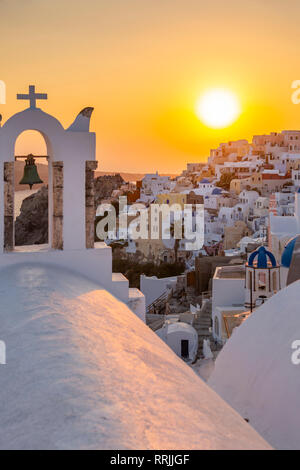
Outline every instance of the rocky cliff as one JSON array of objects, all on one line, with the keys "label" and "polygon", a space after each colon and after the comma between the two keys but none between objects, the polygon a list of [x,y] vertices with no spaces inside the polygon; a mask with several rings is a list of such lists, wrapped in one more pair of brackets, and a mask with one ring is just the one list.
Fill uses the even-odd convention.
[{"label": "rocky cliff", "polygon": [[114,175],[106,175],[95,178],[95,208],[99,205],[103,199],[109,198],[114,190],[118,189],[121,185],[125,183],[125,182],[119,173]]},{"label": "rocky cliff", "polygon": [[[20,213],[15,222],[15,244],[16,246],[48,243],[48,186],[43,186],[39,191],[31,195],[23,200]],[[95,207],[100,204],[102,200],[110,197],[113,190],[118,189],[124,182],[123,178],[118,174],[114,175],[106,175],[95,178]]]},{"label": "rocky cliff", "polygon": [[48,186],[43,186],[39,191],[31,195],[23,200],[20,213],[15,222],[15,244],[16,246],[48,243]]}]

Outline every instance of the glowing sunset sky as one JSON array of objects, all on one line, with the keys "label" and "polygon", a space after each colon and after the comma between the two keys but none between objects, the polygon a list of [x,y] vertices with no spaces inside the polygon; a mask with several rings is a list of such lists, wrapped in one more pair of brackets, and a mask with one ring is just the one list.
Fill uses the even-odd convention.
[{"label": "glowing sunset sky", "polygon": [[[99,170],[114,171],[141,171],[180,172],[187,163],[206,159],[210,148],[216,147],[219,142],[241,138],[251,139],[253,134],[290,129],[300,129],[300,107],[291,103],[291,82],[300,78],[299,56],[300,32],[299,24],[300,0],[226,0],[101,0],[0,0],[1,52],[0,79],[7,83],[7,105],[0,105],[4,121],[13,113],[24,109],[25,102],[16,102],[15,93],[27,93],[29,84],[35,84],[38,92],[48,92],[48,102],[38,102],[41,108],[60,119],[64,126],[68,126],[84,106],[95,106],[91,129],[97,132],[97,156],[100,162]],[[202,124],[195,114],[196,101],[207,89],[224,87],[236,94],[241,104],[242,112],[236,122],[224,129],[211,129]],[[33,151],[38,151],[37,144],[33,143]]]}]

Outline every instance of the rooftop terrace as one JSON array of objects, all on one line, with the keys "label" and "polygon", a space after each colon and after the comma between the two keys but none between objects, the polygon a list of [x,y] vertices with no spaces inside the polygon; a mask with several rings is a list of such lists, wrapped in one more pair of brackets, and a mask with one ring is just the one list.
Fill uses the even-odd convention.
[{"label": "rooftop terrace", "polygon": [[245,279],[245,266],[243,265],[229,265],[227,266],[217,267],[215,273],[214,278],[217,279]]}]

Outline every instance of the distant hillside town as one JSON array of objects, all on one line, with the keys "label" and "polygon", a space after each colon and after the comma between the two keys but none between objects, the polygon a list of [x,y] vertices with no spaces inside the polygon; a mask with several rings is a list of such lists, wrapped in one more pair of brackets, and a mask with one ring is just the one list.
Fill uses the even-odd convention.
[{"label": "distant hillside town", "polygon": [[[226,392],[237,379],[235,375],[230,384],[226,385],[222,364],[233,360],[228,354],[223,358],[223,346],[242,325],[249,326],[247,320],[262,307],[267,308],[268,300],[280,291],[300,279],[298,252],[300,252],[300,130],[254,136],[251,144],[244,139],[221,144],[210,152],[207,162],[191,163],[176,177],[148,173],[137,181],[125,181],[120,174],[95,176],[94,184],[95,224],[95,241],[99,242],[97,224],[104,216],[99,214],[99,206],[106,204],[114,208],[118,220],[115,239],[104,238],[112,250],[113,271],[125,274],[131,288],[139,288],[145,297],[147,325],[205,380],[209,380],[213,387],[242,414],[248,414],[252,423],[267,440],[278,447],[288,447],[293,437],[281,437],[265,431],[259,420],[263,412],[255,404],[248,410],[244,405],[247,394],[241,394],[241,399]],[[186,205],[204,207],[204,244],[199,250],[187,250],[184,232],[181,239],[165,236],[162,226],[156,238],[150,236],[151,208],[152,204],[178,205],[183,216]],[[16,245],[45,244],[48,240],[48,191],[45,185],[35,193],[24,199],[15,223],[16,231]],[[142,206],[149,216],[149,236],[136,239],[124,235],[120,229],[119,201],[125,195],[128,213],[137,204]],[[140,218],[136,215],[128,215],[129,226],[137,228]],[[276,414],[273,408],[268,411],[273,421]],[[171,233],[174,228],[175,220],[171,218]],[[214,373],[215,361],[218,366]]]},{"label": "distant hillside town", "polygon": [[[160,251],[165,241],[165,231],[159,234],[159,213],[153,219],[156,223],[155,252],[140,250],[132,231],[124,232],[124,216],[135,228],[138,224],[133,202],[139,201],[145,215],[154,208],[142,203],[143,184],[125,183],[120,175],[95,176],[96,165],[95,133],[89,131],[93,108],[87,107],[79,112],[70,126],[64,129],[59,121],[36,106],[36,100],[47,100],[47,93],[35,93],[35,85],[29,85],[28,94],[17,94],[17,100],[29,100],[30,107],[10,117],[0,129],[0,154],[3,176],[0,180],[1,202],[0,299],[1,334],[0,343],[0,381],[1,399],[6,405],[1,410],[1,449],[179,449],[269,449],[270,445],[195,374],[191,366],[199,363],[200,355],[213,356],[207,334],[211,335],[209,303],[196,303],[194,279],[187,276],[193,269],[191,256],[182,257],[181,236],[176,219],[169,228],[173,235],[166,248],[175,253],[174,260],[159,260]],[[47,155],[14,155],[10,153],[20,130],[38,129],[47,139]],[[45,159],[48,164],[48,186],[39,174],[35,158]],[[185,194],[173,192],[169,195],[177,201],[179,216],[184,209]],[[16,160],[23,161],[23,176],[18,175]],[[104,239],[112,231],[116,232],[114,238],[94,241],[102,233]],[[19,184],[30,188],[23,191],[15,191],[16,176]],[[105,225],[108,216],[108,231],[99,232],[99,225]],[[184,223],[185,239],[190,228]],[[192,226],[194,216],[190,210],[189,221]],[[111,212],[116,224],[110,227]],[[166,200],[163,191],[156,196]],[[148,229],[148,223],[143,226],[144,236]],[[41,188],[32,190],[33,186],[43,184]],[[20,194],[30,194],[21,201]],[[134,286],[138,281],[143,292]],[[161,207],[154,203],[155,210]]]},{"label": "distant hillside town", "polygon": [[[220,144],[218,148],[211,151],[206,163],[189,163],[180,176],[173,178],[162,176],[158,173],[145,175],[138,183],[124,183],[112,191],[110,197],[105,198],[105,202],[117,202],[120,195],[127,195],[128,204],[141,203],[148,205],[152,203],[169,204],[179,203],[183,208],[185,204],[204,204],[205,212],[205,240],[203,248],[199,253],[188,253],[182,249],[183,242],[179,244],[176,255],[177,260],[184,261],[187,269],[195,268],[195,259],[199,256],[219,255],[228,257],[243,256],[262,243],[269,246],[279,258],[285,245],[283,240],[280,244],[276,216],[294,216],[295,208],[295,193],[300,185],[300,131],[284,131],[280,133],[272,133],[268,135],[254,136],[252,143],[242,140]],[[123,253],[133,254],[141,260],[158,263],[175,261],[174,246],[169,247],[165,239],[154,240],[130,241]]]},{"label": "distant hillside town", "polygon": [[[108,241],[113,249],[116,268],[122,271],[140,287],[146,298],[148,324],[160,333],[160,328],[165,328],[164,333],[166,339],[166,317],[168,323],[176,322],[178,329],[183,322],[191,324],[198,334],[197,346],[189,352],[191,361],[204,358],[208,340],[210,353],[214,358],[235,329],[258,307],[274,294],[287,285],[289,276],[297,280],[297,274],[289,273],[291,260],[285,261],[288,242],[293,244],[300,230],[300,131],[284,131],[280,133],[254,136],[250,144],[246,139],[220,144],[218,148],[211,150],[207,162],[189,163],[180,176],[173,178],[159,175],[159,173],[147,174],[135,184],[129,183],[120,184],[104,202],[117,204],[119,196],[126,195],[129,204],[142,203],[149,207],[152,203],[179,204],[184,209],[185,204],[204,204],[204,246],[198,251],[186,251],[184,238],[180,241],[165,239],[162,233],[158,239],[149,239]],[[175,267],[168,277],[162,275],[164,265]],[[186,354],[178,346],[177,354]],[[255,258],[248,262],[252,253]],[[180,276],[175,269],[181,270]]]},{"label": "distant hillside town", "polygon": [[[129,414],[138,424],[121,435],[130,435],[137,447],[144,446],[145,430],[138,437],[132,429],[148,430],[150,424],[163,448],[179,448],[179,442],[189,448],[268,448],[268,443],[277,448],[299,448],[299,389],[300,341],[299,334],[300,236],[300,130],[254,137],[251,144],[244,140],[222,144],[211,152],[206,162],[192,163],[177,177],[149,173],[136,181],[125,181],[120,174],[98,176],[93,133],[88,131],[93,108],[84,108],[66,130],[51,116],[35,106],[35,101],[42,98],[31,85],[28,95],[17,95],[33,102],[30,108],[11,117],[0,130],[0,156],[3,162],[2,205],[1,301],[3,314],[2,363],[6,366],[5,340],[9,338],[7,362],[12,379],[0,382],[3,398],[8,405],[4,410],[5,440],[2,446],[28,448],[27,433],[37,447],[57,447],[56,434],[62,427],[73,443],[82,427],[82,414],[78,410],[75,432],[70,432],[65,410],[81,392],[76,408],[97,411],[97,426],[90,427],[88,436],[84,425],[83,437],[96,448],[104,441],[103,428],[116,447],[126,447],[110,428],[109,422],[126,423]],[[48,161],[40,175],[33,155],[7,156],[18,129],[39,128],[47,135],[52,131],[49,155],[38,156]],[[14,420],[16,405],[22,416],[38,416],[38,427],[21,418],[17,434]],[[221,430],[220,442],[202,440],[208,429]],[[65,406],[57,413],[57,398],[48,403],[46,391],[65,399]],[[110,419],[103,418],[103,405],[113,396]],[[88,396],[81,377],[96,378]],[[24,386],[24,370],[31,374],[34,388]],[[206,385],[204,381],[238,412],[238,416]],[[17,390],[25,390],[26,400],[18,401]],[[15,181],[31,189],[16,192]],[[69,367],[71,383],[61,379]],[[120,397],[119,386],[121,376],[125,395]],[[14,162],[23,159],[23,176],[20,180],[21,165]],[[32,356],[44,366],[32,366]],[[152,409],[144,416],[150,396]],[[58,357],[49,363],[54,350]],[[228,443],[228,432],[232,435],[233,443]],[[65,448],[64,437],[58,447]],[[176,438],[169,439],[175,428]],[[252,427],[267,441],[255,434]]]}]

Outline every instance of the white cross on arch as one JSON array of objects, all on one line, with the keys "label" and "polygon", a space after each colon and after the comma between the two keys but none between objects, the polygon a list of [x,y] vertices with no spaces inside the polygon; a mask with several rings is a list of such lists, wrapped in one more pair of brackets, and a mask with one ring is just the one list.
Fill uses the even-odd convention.
[{"label": "white cross on arch", "polygon": [[27,94],[17,94],[17,99],[20,100],[29,100],[30,102],[30,107],[31,109],[35,109],[36,107],[36,100],[38,99],[47,100],[48,97],[47,94],[43,93],[35,93],[35,86],[33,85],[29,85],[29,93]]}]

